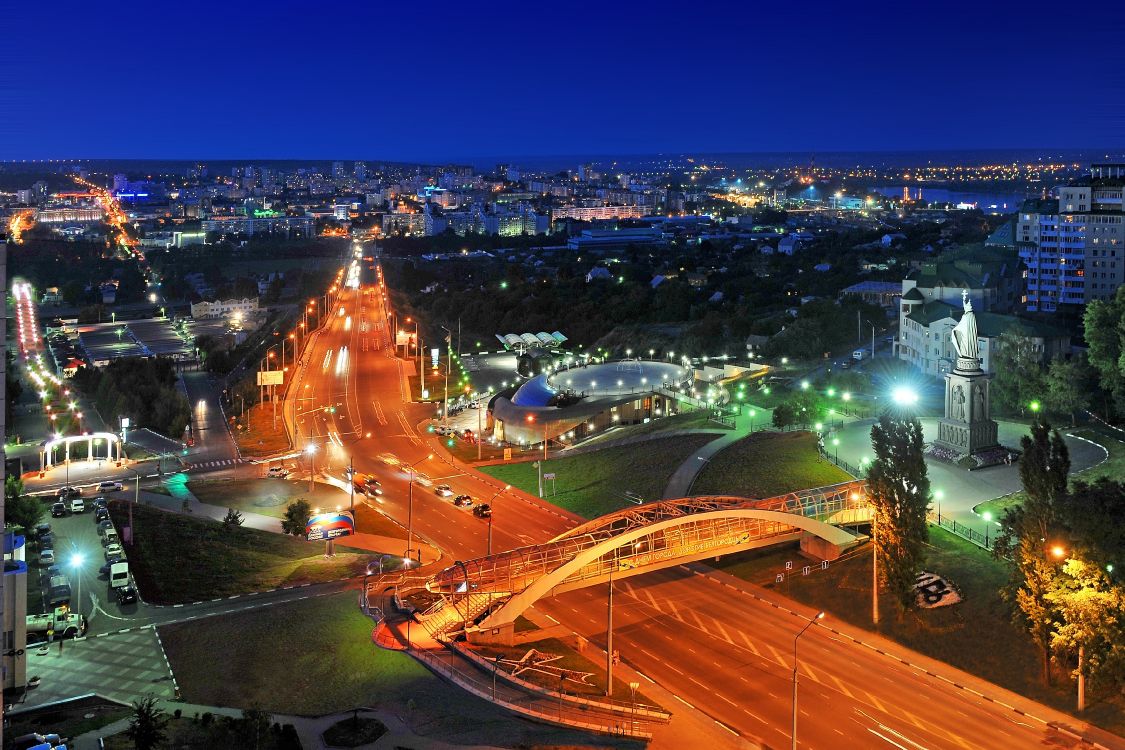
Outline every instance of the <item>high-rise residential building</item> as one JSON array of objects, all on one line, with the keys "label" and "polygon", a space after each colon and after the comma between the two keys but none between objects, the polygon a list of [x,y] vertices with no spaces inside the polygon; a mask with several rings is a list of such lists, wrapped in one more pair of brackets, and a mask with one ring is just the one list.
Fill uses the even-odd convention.
[{"label": "high-rise residential building", "polygon": [[128,177],[124,174],[118,173],[113,176],[113,193],[117,193],[126,191],[128,184]]},{"label": "high-rise residential building", "polygon": [[1123,209],[1123,191],[1125,187],[1125,164],[1093,164],[1089,176],[1057,188],[1058,198],[1026,201],[1021,208],[1015,224],[1015,243],[1027,268],[1027,288],[1024,303],[1028,311],[1054,312],[1064,305],[1083,305],[1091,300],[1110,298],[1125,281],[1125,213]]},{"label": "high-rise residential building", "polygon": [[344,178],[346,175],[345,166],[344,162],[338,161],[332,163],[332,175],[333,179],[338,180]]},{"label": "high-rise residential building", "polygon": [[367,177],[367,167],[365,163],[360,161],[355,161],[353,169],[353,175],[358,182],[365,182]]},{"label": "high-rise residential building", "polygon": [[[0,660],[0,674],[4,691],[26,687],[26,613],[27,591],[26,539],[14,532],[7,532],[5,524],[4,494],[0,493],[0,528],[3,532],[3,571],[0,577],[0,621],[3,629],[0,633],[0,645],[3,654]],[[6,429],[4,410],[0,410],[0,485],[6,480],[6,458],[3,447],[5,443]],[[0,232],[0,288],[6,288],[6,237]],[[6,358],[0,358],[0,397],[6,397]],[[0,340],[6,340],[6,320],[0,317]],[[3,710],[0,704],[0,726],[3,725]]]}]

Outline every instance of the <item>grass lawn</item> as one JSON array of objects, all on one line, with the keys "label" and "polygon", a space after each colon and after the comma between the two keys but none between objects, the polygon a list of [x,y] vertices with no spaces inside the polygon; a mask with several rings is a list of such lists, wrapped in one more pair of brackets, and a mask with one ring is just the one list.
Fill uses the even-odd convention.
[{"label": "grass lawn", "polygon": [[33,732],[52,732],[64,737],[73,737],[99,729],[131,715],[131,709],[93,697],[46,707],[29,712],[5,717],[5,733],[7,738],[15,738]]},{"label": "grass lawn", "polygon": [[833,464],[820,458],[817,451],[815,434],[805,432],[772,433],[761,432],[747,437],[726,448],[711,459],[697,477],[690,491],[695,495],[724,494],[764,498],[796,490],[829,485],[851,480],[851,476]]},{"label": "grass lawn", "polygon": [[[1012,623],[1006,603],[1000,598],[999,589],[1008,581],[1008,570],[988,552],[932,525],[924,570],[938,574],[958,587],[964,600],[958,604],[930,610],[917,609],[898,619],[893,601],[882,595],[879,633],[912,649],[1064,711],[1074,710],[1074,688],[1056,674],[1055,682],[1062,687],[1046,689],[1041,682],[1041,658],[1024,629]],[[872,631],[871,616],[871,567],[870,546],[864,545],[822,571],[814,566],[809,576],[800,574],[804,559],[795,545],[728,556],[713,566],[788,596],[807,605],[825,610],[830,618],[836,618]],[[1113,704],[1095,701],[1089,712],[1104,727],[1118,732],[1125,726],[1125,719]],[[774,582],[789,560],[794,561],[794,574],[787,582]]]},{"label": "grass lawn", "polygon": [[610,442],[642,435],[648,435],[677,430],[705,429],[720,431],[727,429],[722,424],[709,420],[709,412],[702,410],[692,410],[680,414],[654,419],[646,424],[628,425],[603,433],[594,440],[583,443],[595,445],[599,442]]},{"label": "grass lawn", "polygon": [[[314,508],[346,508],[349,503],[349,494],[334,486],[316,482],[311,493],[307,481],[271,478],[248,479],[192,480],[186,486],[201,502],[225,508],[282,518],[288,505],[303,498]],[[357,494],[355,500],[357,531],[397,538],[406,538],[403,529],[382,514],[367,508],[364,496]]]},{"label": "grass lawn", "polygon": [[[228,529],[218,522],[164,511],[142,505],[133,508],[136,542],[126,546],[126,552],[142,596],[148,603],[163,604],[184,603],[308,582],[321,582],[362,574],[371,556],[338,544],[334,560],[323,559],[323,545],[250,528]],[[128,509],[125,502],[111,500],[110,513],[118,530],[127,525]]]},{"label": "grass lawn", "polygon": [[[1077,479],[1087,482],[1092,482],[1103,477],[1120,481],[1125,475],[1125,443],[1111,430],[1098,426],[1092,426],[1075,429],[1059,431],[1089,440],[1103,447],[1108,452],[1108,458],[1094,467],[1071,476],[1072,480]],[[1024,497],[1022,491],[1000,498],[986,501],[976,506],[974,510],[982,515],[986,512],[990,513],[993,519],[999,520],[1007,508],[1020,504]]]},{"label": "grass lawn", "polygon": [[269,402],[250,407],[246,412],[246,422],[241,424],[244,429],[232,429],[233,434],[242,456],[265,456],[288,450],[290,446],[288,435],[283,427],[279,402],[276,430],[273,418],[273,406]]},{"label": "grass lawn", "polygon": [[[592,673],[588,680],[589,684],[568,680],[562,681],[562,688],[568,694],[594,698],[605,696],[606,682],[604,654],[591,648],[584,654],[579,652],[558,638],[546,638],[538,641],[524,643],[511,647],[492,645],[473,646],[473,651],[488,659],[498,656],[505,659],[519,660],[531,649],[562,657],[550,664],[564,669]],[[525,671],[517,676],[531,683],[554,690],[559,690],[560,682],[557,676],[534,671]],[[629,684],[614,677],[614,695],[618,700],[630,698]],[[638,703],[654,706],[659,705],[639,691],[636,698]]]},{"label": "grass lawn", "polygon": [[[545,480],[546,500],[586,518],[593,518],[634,504],[622,495],[627,491],[635,493],[647,501],[660,499],[671,476],[679,465],[698,448],[716,437],[712,435],[689,435],[657,439],[634,445],[611,447],[602,450],[569,457],[547,459],[543,472],[556,474],[556,480]],[[516,464],[496,465],[480,467],[481,471],[532,494],[538,491],[538,470],[533,461]]]},{"label": "grass lawn", "polygon": [[512,722],[503,713],[454,686],[446,684],[405,653],[380,649],[369,640],[374,623],[359,611],[355,591],[274,606],[264,618],[259,610],[161,627],[160,636],[185,701],[205,705],[228,706],[256,705],[267,711],[300,715],[322,715],[368,705],[394,709],[418,730],[419,723],[425,723],[427,736],[435,730],[468,731],[478,728],[510,734]]}]

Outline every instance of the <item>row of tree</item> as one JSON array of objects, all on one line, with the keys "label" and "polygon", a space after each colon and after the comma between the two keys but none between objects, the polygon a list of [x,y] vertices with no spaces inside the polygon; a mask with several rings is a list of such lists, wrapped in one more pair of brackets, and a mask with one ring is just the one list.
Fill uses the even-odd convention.
[{"label": "row of tree", "polygon": [[1125,589],[1115,568],[1125,557],[1125,531],[1119,522],[1125,512],[1125,484],[1103,478],[1091,483],[1067,480],[1071,462],[1062,436],[1045,422],[1037,422],[1023,439],[1019,468],[1025,496],[1021,503],[1005,511],[993,552],[998,558],[1011,563],[1011,581],[1005,592],[1018,622],[1025,627],[1042,654],[1043,680],[1050,683],[1052,660],[1080,681],[1080,711],[1084,684],[1088,679],[1095,688],[1120,690],[1125,684]]},{"label": "row of tree", "polygon": [[177,387],[177,376],[171,360],[161,357],[119,359],[102,368],[80,368],[74,378],[79,388],[93,400],[100,414],[111,420],[124,416],[130,418],[134,427],[147,427],[177,440],[190,422],[190,411],[187,399]]}]

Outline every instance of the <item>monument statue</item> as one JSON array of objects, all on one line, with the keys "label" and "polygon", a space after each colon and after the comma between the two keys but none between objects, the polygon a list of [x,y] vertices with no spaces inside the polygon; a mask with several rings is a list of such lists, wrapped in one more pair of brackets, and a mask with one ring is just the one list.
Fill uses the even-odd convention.
[{"label": "monument statue", "polygon": [[962,295],[964,311],[963,315],[952,331],[953,344],[959,358],[970,360],[980,360],[979,352],[978,331],[975,315],[967,290],[963,290]]},{"label": "monument statue", "polygon": [[964,313],[950,334],[957,354],[956,366],[946,374],[946,417],[939,422],[939,433],[935,443],[948,451],[961,456],[985,453],[998,447],[998,425],[989,415],[989,375],[982,371],[977,323],[967,289],[962,291]]}]

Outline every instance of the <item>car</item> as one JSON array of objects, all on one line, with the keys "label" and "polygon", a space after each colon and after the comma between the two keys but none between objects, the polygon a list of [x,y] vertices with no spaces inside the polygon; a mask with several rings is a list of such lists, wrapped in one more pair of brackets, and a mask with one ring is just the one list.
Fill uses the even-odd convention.
[{"label": "car", "polygon": [[99,523],[105,521],[109,519],[108,509],[104,508],[96,508],[94,513],[94,517],[95,523]]},{"label": "car", "polygon": [[37,543],[40,549],[53,548],[54,542],[53,533],[48,532],[41,535],[37,538]]},{"label": "car", "polygon": [[845,360],[840,364],[840,368],[844,370],[852,369],[853,364],[853,360]]},{"label": "car", "polygon": [[55,557],[54,550],[48,546],[40,550],[39,555],[39,562],[41,566],[49,567],[55,564]]},{"label": "car", "polygon": [[51,564],[47,569],[46,574],[49,579],[56,576],[62,575],[61,569],[58,564]]},{"label": "car", "polygon": [[861,361],[865,358],[866,354],[866,350],[862,349],[858,349],[853,351],[852,355],[853,359],[857,361]]},{"label": "car", "polygon": [[106,545],[104,553],[107,560],[113,555],[120,556],[123,554],[123,550],[121,546],[118,542],[112,542]]},{"label": "car", "polygon": [[446,484],[442,484],[434,487],[434,493],[440,497],[450,497],[454,495],[452,488]]},{"label": "car", "polygon": [[374,477],[368,477],[364,478],[363,483],[368,486],[381,486],[381,482]]},{"label": "car", "polygon": [[99,568],[98,575],[108,577],[113,564],[124,561],[126,559],[121,555],[112,555],[107,558],[105,563]]},{"label": "car", "polygon": [[136,603],[138,599],[138,595],[135,587],[131,585],[116,587],[114,591],[118,605],[123,605]]},{"label": "car", "polygon": [[123,484],[118,481],[103,481],[98,486],[97,491],[102,492],[121,491],[123,488]]},{"label": "car", "polygon": [[108,506],[108,500],[104,497],[100,496],[92,499],[92,506],[96,509],[106,509]]},{"label": "car", "polygon": [[85,505],[83,499],[80,497],[72,497],[67,502],[67,509],[72,513],[83,513],[85,510]]},{"label": "car", "polygon": [[490,518],[492,515],[492,510],[490,505],[486,503],[475,506],[472,510],[473,514],[479,518]]},{"label": "car", "polygon": [[69,486],[61,488],[56,492],[56,497],[61,500],[66,500],[72,497],[77,497],[81,496],[82,492],[80,488]]},{"label": "car", "polygon": [[462,494],[455,497],[453,502],[456,507],[468,507],[472,506],[474,502],[472,496],[467,494]]},{"label": "car", "polygon": [[37,539],[39,539],[46,535],[50,535],[51,531],[51,527],[49,523],[42,523],[37,525],[35,529],[34,536]]},{"label": "car", "polygon": [[65,517],[67,514],[66,505],[60,501],[53,504],[51,510],[51,515],[56,518]]},{"label": "car", "polygon": [[274,467],[270,467],[267,473],[267,477],[274,478],[281,478],[283,479],[288,477],[290,473],[288,470],[283,467],[276,466]]}]

